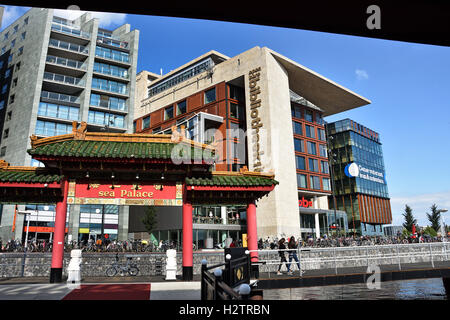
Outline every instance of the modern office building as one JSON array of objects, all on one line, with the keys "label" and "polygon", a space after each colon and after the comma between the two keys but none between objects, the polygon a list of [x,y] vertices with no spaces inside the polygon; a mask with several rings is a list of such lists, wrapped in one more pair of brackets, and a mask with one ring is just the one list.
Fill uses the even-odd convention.
[{"label": "modern office building", "polygon": [[[235,171],[244,170],[273,172],[279,184],[271,194],[257,202],[257,225],[259,237],[274,236],[304,236],[309,233],[318,236],[329,231],[336,218],[343,225],[347,225],[347,214],[343,211],[329,209],[328,197],[331,193],[325,130],[323,117],[368,104],[370,101],[266,47],[255,47],[232,58],[215,51],[211,51],[164,75],[145,75],[139,78],[136,96],[143,98],[136,104],[134,129],[139,133],[170,133],[176,128],[185,127],[188,137],[199,142],[213,144],[220,155],[215,164],[215,171]],[[239,211],[243,204],[227,207],[203,207],[195,208],[200,223],[194,225],[194,239],[196,239],[195,230],[201,232],[223,230],[230,231],[232,227],[244,229],[240,220],[235,227],[225,218],[242,217]],[[147,85],[146,92],[138,92]]]},{"label": "modern office building", "polygon": [[[133,114],[134,107],[139,31],[130,29],[130,24],[125,24],[113,30],[107,30],[100,27],[100,21],[87,12],[73,21],[55,16],[53,9],[32,8],[0,33],[0,73],[0,159],[16,166],[40,166],[39,162],[33,161],[27,151],[30,147],[30,135],[43,137],[72,133],[72,121],[87,121],[89,131],[110,132],[132,132]],[[53,229],[54,213],[54,205],[46,206],[23,206],[5,205],[0,215],[0,235],[3,239],[21,238],[23,232],[24,216],[28,214],[30,221],[30,231],[39,237],[48,238]],[[76,239],[80,230],[92,229],[98,232],[99,223],[107,214],[110,228],[118,235],[118,221],[122,219],[127,220],[127,208],[109,207],[95,207],[88,206],[72,206],[68,218],[69,233]],[[126,226],[123,238],[127,238]]]},{"label": "modern office building", "polygon": [[[362,235],[383,235],[383,225],[392,223],[392,216],[387,185],[382,149],[379,134],[372,130],[350,119],[344,119],[326,125],[328,140],[332,154],[333,184],[336,200],[336,208],[347,213],[348,227],[350,231]],[[331,196],[329,202],[331,207],[334,208],[334,202]]]}]

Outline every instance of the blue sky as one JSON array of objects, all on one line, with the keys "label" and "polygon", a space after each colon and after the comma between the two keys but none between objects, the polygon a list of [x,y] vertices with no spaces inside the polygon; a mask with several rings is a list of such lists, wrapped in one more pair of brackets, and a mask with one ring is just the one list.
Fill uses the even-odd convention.
[{"label": "blue sky", "polygon": [[[112,29],[124,23],[129,23],[132,29],[140,29],[138,71],[147,70],[159,74],[161,69],[166,73],[212,49],[231,57],[256,46],[266,46],[311,69],[372,101],[370,105],[326,118],[329,121],[350,118],[379,133],[383,145],[384,159],[393,215],[393,224],[398,225],[403,222],[402,214],[405,204],[410,205],[420,226],[428,224],[425,214],[434,202],[441,208],[450,209],[450,60],[450,47],[444,47],[374,39],[326,33],[214,21],[138,15],[96,13],[104,27]],[[6,6],[2,29],[24,13],[27,9]],[[450,225],[450,212],[446,212],[445,222]]]}]

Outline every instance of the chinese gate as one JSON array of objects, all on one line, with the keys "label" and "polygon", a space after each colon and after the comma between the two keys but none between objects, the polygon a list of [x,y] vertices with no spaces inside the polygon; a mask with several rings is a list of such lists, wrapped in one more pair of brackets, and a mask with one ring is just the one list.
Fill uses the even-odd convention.
[{"label": "chinese gate", "polygon": [[257,262],[256,201],[270,192],[278,182],[274,180],[273,174],[247,171],[244,167],[240,172],[214,172],[215,150],[212,146],[201,144],[185,138],[184,128],[179,132],[176,127],[172,128],[172,135],[101,133],[86,131],[86,123],[82,122],[80,126],[74,121],[72,133],[58,136],[38,139],[35,135],[31,137],[31,147],[28,151],[32,158],[44,163],[45,168],[25,167],[13,167],[4,161],[0,162],[0,204],[23,204],[56,203],[56,211],[51,268],[50,273],[50,282],[62,282],[62,274],[67,204],[92,204],[182,206],[183,280],[193,280],[193,221],[192,213],[193,205],[210,204],[247,204],[247,239],[248,247],[252,252],[252,260]]}]

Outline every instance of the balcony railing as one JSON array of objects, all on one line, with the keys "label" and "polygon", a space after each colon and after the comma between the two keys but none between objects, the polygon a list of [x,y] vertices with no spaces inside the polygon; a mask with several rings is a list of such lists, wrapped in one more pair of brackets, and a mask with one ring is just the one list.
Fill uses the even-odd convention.
[{"label": "balcony railing", "polygon": [[127,107],[125,102],[121,103],[122,102],[101,101],[97,101],[96,103],[92,103],[92,100],[91,102],[91,106],[104,108],[110,110],[124,111],[125,112],[127,111]]},{"label": "balcony railing", "polygon": [[112,52],[105,52],[97,50],[96,51],[95,56],[98,57],[112,60],[122,62],[129,63],[130,61],[129,56],[125,55],[122,55],[118,53]]},{"label": "balcony railing", "polygon": [[87,47],[71,43],[58,40],[54,39],[50,39],[49,44],[51,47],[55,47],[80,53],[87,54],[89,53],[89,51]]},{"label": "balcony railing", "polygon": [[105,67],[101,66],[98,66],[94,65],[94,72],[121,78],[125,79],[129,79],[129,75],[128,71],[119,72],[118,70],[112,69],[111,68],[109,69]]},{"label": "balcony railing", "polygon": [[74,77],[61,75],[48,72],[44,72],[44,79],[47,80],[58,82],[66,84],[81,86],[85,86],[85,81],[82,79]]},{"label": "balcony railing", "polygon": [[46,59],[47,62],[60,65],[78,69],[85,70],[87,69],[86,65],[87,64],[80,61],[73,60],[59,57],[49,55]]},{"label": "balcony railing", "polygon": [[81,37],[86,39],[90,39],[90,33],[82,31],[78,29],[74,28],[64,25],[53,23],[51,29],[55,31],[61,32],[75,36]]},{"label": "balcony railing", "polygon": [[99,82],[94,82],[93,80],[92,84],[92,88],[121,94],[124,95],[128,95],[128,88],[126,87],[119,86],[115,84],[106,84]]},{"label": "balcony railing", "polygon": [[57,93],[53,92],[46,91],[42,91],[41,93],[41,97],[44,98],[64,102],[79,103],[80,100],[79,97],[70,95]]},{"label": "balcony railing", "polygon": [[118,38],[114,37],[108,38],[110,37],[104,37],[98,36],[97,39],[97,43],[100,44],[104,44],[117,47],[126,49],[127,47],[128,49],[128,43],[124,41],[119,40]]}]

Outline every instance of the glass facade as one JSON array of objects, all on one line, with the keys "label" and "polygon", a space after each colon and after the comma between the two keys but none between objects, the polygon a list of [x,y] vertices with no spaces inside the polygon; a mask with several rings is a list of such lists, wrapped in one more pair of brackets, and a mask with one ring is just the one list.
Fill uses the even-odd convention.
[{"label": "glass facade", "polygon": [[109,239],[113,240],[117,239],[118,234],[119,206],[115,205],[80,205],[79,236],[79,241],[86,241],[90,237],[95,239],[101,235],[108,234]]},{"label": "glass facade", "polygon": [[[326,130],[333,156],[333,186],[336,197],[336,208],[347,212],[349,226],[355,233],[363,235],[382,235],[382,224],[389,224],[393,220],[390,208],[388,189],[386,180],[382,149],[379,139],[379,134],[349,119],[345,119],[326,125]],[[334,207],[333,199],[329,197],[330,206]]]}]

